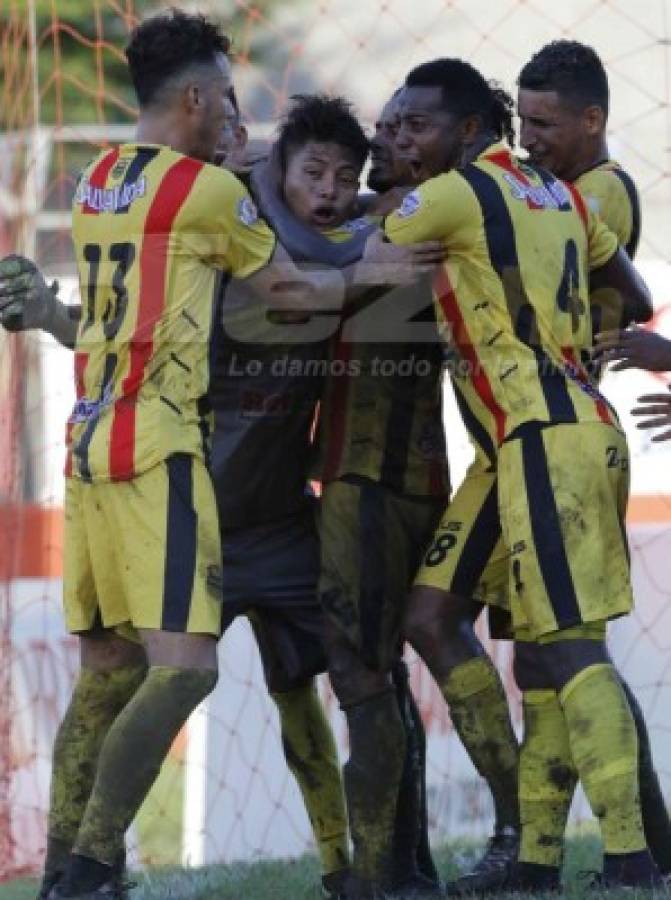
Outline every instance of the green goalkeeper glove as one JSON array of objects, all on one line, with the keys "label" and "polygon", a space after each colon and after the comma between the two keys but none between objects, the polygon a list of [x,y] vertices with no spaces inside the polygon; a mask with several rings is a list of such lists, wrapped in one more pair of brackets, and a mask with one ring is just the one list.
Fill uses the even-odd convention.
[{"label": "green goalkeeper glove", "polygon": [[29,259],[16,255],[10,255],[0,261],[0,323],[9,331],[22,331],[35,328],[48,330],[56,311],[58,283],[54,281],[49,287],[37,266]]}]

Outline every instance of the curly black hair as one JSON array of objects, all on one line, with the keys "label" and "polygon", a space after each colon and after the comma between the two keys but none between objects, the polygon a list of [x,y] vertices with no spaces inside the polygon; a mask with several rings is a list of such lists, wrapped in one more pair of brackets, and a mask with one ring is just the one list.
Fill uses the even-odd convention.
[{"label": "curly black hair", "polygon": [[580,110],[592,105],[600,106],[607,116],[609,108],[609,90],[607,76],[603,65],[598,55],[593,48],[577,41],[557,40],[542,47],[521,70],[518,80],[519,88],[540,91],[556,91],[560,98]]},{"label": "curly black hair", "polygon": [[441,58],[417,66],[407,75],[405,83],[407,87],[441,87],[446,109],[460,120],[472,115],[479,116],[485,129],[491,130],[499,139],[505,138],[512,148],[515,140],[513,121],[514,100],[496,81],[489,81],[476,69],[466,61],[455,58]]},{"label": "curly black hair", "polygon": [[146,19],[132,33],[125,52],[138,101],[142,108],[155,102],[162,87],[172,78],[192,66],[212,64],[219,53],[228,54],[230,47],[230,39],[219,31],[217,26],[203,15],[193,15],[173,8],[165,13]]},{"label": "curly black hair", "polygon": [[319,94],[315,95],[295,95],[291,97],[292,104],[278,131],[278,147],[281,166],[286,171],[289,150],[300,148],[310,141],[335,143],[350,150],[359,167],[363,167],[369,151],[369,141],[362,127],[353,113],[351,103],[342,97],[334,97]]}]

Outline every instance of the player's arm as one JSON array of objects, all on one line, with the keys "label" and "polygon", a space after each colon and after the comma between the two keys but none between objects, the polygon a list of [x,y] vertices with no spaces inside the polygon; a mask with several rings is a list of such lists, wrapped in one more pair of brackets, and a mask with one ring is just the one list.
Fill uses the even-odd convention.
[{"label": "player's arm", "polygon": [[665,430],[651,437],[652,442],[671,440],[671,391],[664,394],[656,394],[644,395],[638,398],[638,403],[643,405],[635,407],[632,411],[633,416],[646,417],[636,426],[640,429],[664,428]]},{"label": "player's arm", "polygon": [[597,296],[601,305],[610,310],[610,315],[606,321],[616,322],[625,327],[633,322],[647,322],[652,316],[653,310],[651,294],[646,284],[623,249],[619,247],[616,253],[604,264],[591,271],[590,278],[590,294],[593,300]]},{"label": "player's arm", "polygon": [[346,303],[403,285],[416,283],[444,259],[443,243],[437,241],[427,242],[405,247],[392,245],[379,230],[367,237],[360,260],[340,268],[317,263],[298,266],[281,243],[277,243],[272,257],[267,264],[245,279],[246,284],[272,309],[280,311],[317,313],[338,310]]},{"label": "player's arm", "polygon": [[395,244],[404,246],[427,242],[435,243],[442,248],[443,259],[448,252],[457,251],[471,247],[476,236],[480,219],[480,208],[469,185],[456,170],[427,181],[406,195],[398,208],[385,219],[384,230],[388,239]]},{"label": "player's arm", "polygon": [[628,329],[618,329],[601,333],[595,336],[594,356],[600,362],[614,362],[612,369],[616,371],[632,368],[637,368],[652,371],[671,371],[671,342],[658,333],[634,326]]},{"label": "player's arm", "polygon": [[30,260],[24,257],[13,255],[0,261],[0,323],[9,331],[21,331],[33,329],[43,330],[51,334],[62,344],[70,349],[74,348],[79,320],[81,316],[81,306],[70,306],[63,303],[58,299],[56,281],[50,287],[35,264]]},{"label": "player's arm", "polygon": [[[278,190],[279,166],[275,152],[266,165],[256,168],[252,175],[252,188],[262,214],[276,235],[283,251],[277,260],[289,266],[291,261],[312,264],[312,268],[300,267],[302,272],[313,272],[313,277],[316,296],[328,296],[339,287],[347,292],[348,299],[375,288],[386,290],[390,287],[414,282],[431,266],[442,260],[444,252],[440,242],[430,242],[405,248],[391,246],[373,222],[342,243],[333,242],[295,216],[285,203]],[[341,269],[341,274],[330,270]]]},{"label": "player's arm", "polygon": [[635,268],[625,251],[619,245],[618,238],[597,215],[588,210],[587,231],[589,250],[590,282],[590,294],[592,302],[597,302],[608,312],[604,314],[604,321],[607,329],[613,328],[613,323],[625,327],[633,322],[646,322],[652,317],[652,298],[647,286]]}]

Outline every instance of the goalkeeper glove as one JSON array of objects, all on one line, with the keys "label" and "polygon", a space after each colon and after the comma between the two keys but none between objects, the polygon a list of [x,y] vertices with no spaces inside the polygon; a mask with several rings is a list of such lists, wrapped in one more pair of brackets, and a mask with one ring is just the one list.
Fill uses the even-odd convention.
[{"label": "goalkeeper glove", "polygon": [[38,328],[48,330],[54,315],[57,301],[58,283],[54,281],[49,287],[37,266],[29,259],[16,255],[10,255],[0,261],[0,323],[9,331],[21,331]]}]

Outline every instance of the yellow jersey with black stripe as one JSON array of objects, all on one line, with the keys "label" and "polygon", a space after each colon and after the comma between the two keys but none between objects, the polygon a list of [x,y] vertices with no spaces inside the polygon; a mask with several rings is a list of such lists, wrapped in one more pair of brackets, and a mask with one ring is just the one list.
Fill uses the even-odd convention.
[{"label": "yellow jersey with black stripe", "polygon": [[605,160],[580,175],[574,182],[588,205],[617,236],[620,244],[626,251],[630,258],[634,258],[639,243],[641,228],[641,212],[639,196],[634,182],[625,170],[614,160]]},{"label": "yellow jersey with black stripe", "polygon": [[229,173],[161,146],[129,144],[102,153],[82,174],[74,196],[72,229],[83,308],[75,348],[76,403],[67,427],[68,460],[65,473],[87,481],[128,480],[176,452],[205,456],[209,426],[209,346],[218,269],[244,278],[266,264],[274,250],[274,235],[259,217],[246,189]]},{"label": "yellow jersey with black stripe", "polygon": [[[366,299],[347,308],[331,350],[327,379],[320,407],[318,454],[315,478],[325,483],[347,476],[364,477],[406,495],[422,497],[447,497],[450,489],[445,439],[442,423],[442,347],[438,339],[429,284],[425,284],[422,295],[418,297],[419,288],[392,291],[373,300]],[[358,219],[324,233],[330,240],[343,241],[370,224],[370,219]]]},{"label": "yellow jersey with black stripe", "polygon": [[455,353],[451,368],[467,426],[477,444],[492,456],[501,443],[524,422],[616,422],[616,416],[580,362],[581,350],[590,348],[592,339],[589,311],[588,270],[605,264],[617,250],[617,237],[586,207],[578,191],[544,171],[519,162],[503,144],[491,145],[471,164],[429,180],[407,196],[401,207],[386,220],[385,231],[392,241],[405,244],[434,239],[443,240],[449,255],[434,279],[434,297],[439,328]]}]

